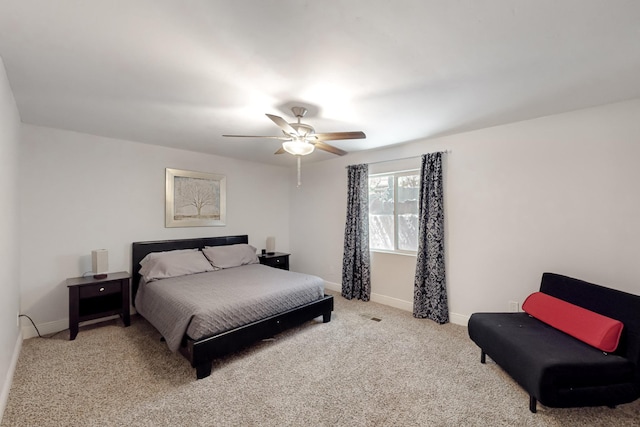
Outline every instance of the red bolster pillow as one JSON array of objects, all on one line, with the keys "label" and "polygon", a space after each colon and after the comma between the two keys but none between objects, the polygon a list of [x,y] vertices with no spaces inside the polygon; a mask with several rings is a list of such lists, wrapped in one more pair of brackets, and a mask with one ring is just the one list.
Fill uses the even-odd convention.
[{"label": "red bolster pillow", "polygon": [[530,295],[524,302],[522,307],[524,311],[533,317],[590,345],[606,352],[613,352],[618,346],[623,327],[623,323],[619,321],[551,296],[541,292],[537,292]]}]

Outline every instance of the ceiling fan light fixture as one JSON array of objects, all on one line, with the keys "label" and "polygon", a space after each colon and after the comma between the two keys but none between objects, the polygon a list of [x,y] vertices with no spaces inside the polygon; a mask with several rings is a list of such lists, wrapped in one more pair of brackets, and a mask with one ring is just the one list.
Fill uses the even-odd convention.
[{"label": "ceiling fan light fixture", "polygon": [[289,141],[283,142],[282,146],[285,151],[293,155],[303,156],[310,154],[314,151],[314,145],[307,142],[303,140],[296,139]]},{"label": "ceiling fan light fixture", "polygon": [[289,123],[281,117],[267,113],[266,116],[275,124],[279,127],[282,133],[281,136],[263,136],[241,135],[222,135],[226,137],[261,138],[275,139],[284,141],[281,147],[274,154],[276,155],[288,153],[298,157],[299,162],[300,157],[313,153],[316,147],[320,150],[341,156],[347,154],[347,152],[331,145],[326,141],[354,139],[362,139],[367,138],[363,131],[340,132],[316,133],[313,127],[301,121],[307,111],[305,107],[292,107],[292,111],[297,119],[297,123]]}]

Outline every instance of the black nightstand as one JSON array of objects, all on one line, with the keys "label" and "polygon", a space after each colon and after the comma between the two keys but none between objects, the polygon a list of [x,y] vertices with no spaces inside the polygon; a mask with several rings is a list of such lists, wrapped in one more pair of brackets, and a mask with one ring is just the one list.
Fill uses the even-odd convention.
[{"label": "black nightstand", "polygon": [[266,265],[271,267],[278,268],[285,270],[289,270],[289,258],[290,254],[286,253],[276,252],[272,254],[258,254],[260,264]]},{"label": "black nightstand", "polygon": [[69,318],[70,340],[74,340],[78,333],[79,322],[87,321],[117,314],[122,317],[125,327],[130,325],[130,307],[129,302],[130,274],[126,272],[109,273],[105,279],[96,279],[91,276],[71,278],[66,281],[69,291]]}]

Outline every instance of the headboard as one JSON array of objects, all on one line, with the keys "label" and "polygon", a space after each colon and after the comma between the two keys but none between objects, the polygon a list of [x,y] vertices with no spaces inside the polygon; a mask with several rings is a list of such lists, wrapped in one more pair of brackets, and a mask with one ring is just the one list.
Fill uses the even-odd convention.
[{"label": "headboard", "polygon": [[238,235],[234,236],[210,237],[172,240],[137,242],[132,243],[132,264],[131,268],[132,274],[132,301],[134,305],[139,283],[141,277],[139,273],[140,267],[140,261],[148,254],[154,252],[160,252],[181,249],[189,249],[196,248],[201,249],[207,246],[217,246],[248,243],[248,235]]}]

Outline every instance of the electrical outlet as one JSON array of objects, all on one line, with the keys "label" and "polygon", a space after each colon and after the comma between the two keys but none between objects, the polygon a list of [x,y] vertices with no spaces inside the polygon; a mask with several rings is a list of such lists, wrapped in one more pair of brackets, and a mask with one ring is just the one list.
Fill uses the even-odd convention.
[{"label": "electrical outlet", "polygon": [[518,312],[519,310],[519,303],[516,301],[509,301],[509,311],[512,312]]}]

